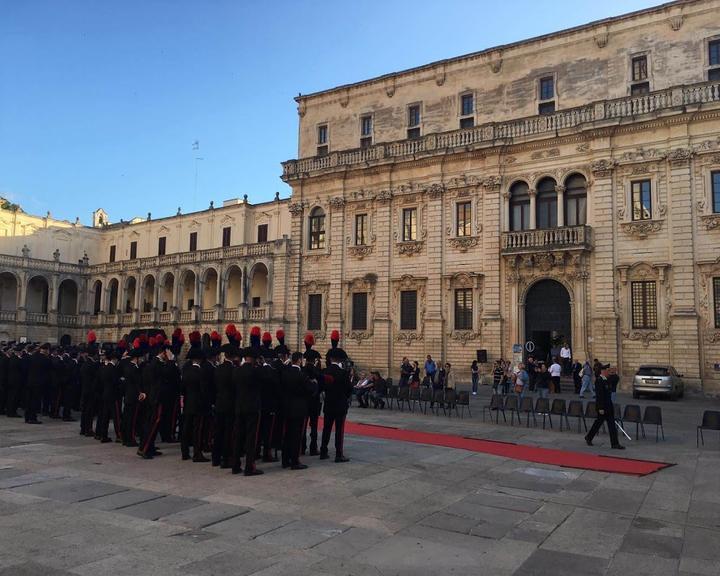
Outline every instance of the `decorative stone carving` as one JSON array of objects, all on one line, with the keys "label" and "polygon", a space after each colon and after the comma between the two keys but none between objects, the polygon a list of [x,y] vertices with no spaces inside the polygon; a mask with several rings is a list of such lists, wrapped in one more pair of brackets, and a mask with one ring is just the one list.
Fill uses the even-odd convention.
[{"label": "decorative stone carving", "polygon": [[464,237],[458,237],[450,238],[448,242],[452,247],[457,249],[462,252],[465,252],[471,248],[477,246],[479,242],[479,238],[475,236],[466,236]]},{"label": "decorative stone carving", "polygon": [[442,184],[434,183],[425,189],[426,192],[431,199],[436,199],[441,197],[445,189]]},{"label": "decorative stone carving", "polygon": [[384,84],[385,91],[388,98],[392,98],[394,96],[396,89],[396,77],[393,75],[385,79]]},{"label": "decorative stone carving", "polygon": [[375,195],[375,200],[376,200],[381,203],[385,203],[391,201],[393,197],[393,192],[389,190],[382,190]]},{"label": "decorative stone carving", "polygon": [[489,56],[489,60],[488,64],[492,72],[496,74],[500,72],[503,63],[502,54],[502,50],[494,50]]},{"label": "decorative stone carving", "polygon": [[706,230],[714,230],[720,227],[720,213],[715,213],[713,214],[701,215],[701,223],[705,226]]},{"label": "decorative stone carving", "polygon": [[408,346],[415,341],[419,341],[423,339],[423,335],[420,333],[412,331],[399,331],[395,336],[395,341],[403,343]]},{"label": "decorative stone carving", "polygon": [[607,45],[609,37],[609,34],[607,26],[600,28],[594,38],[597,47],[601,49]]},{"label": "decorative stone carving", "polygon": [[297,109],[298,114],[301,118],[305,116],[307,110],[307,106],[306,101],[301,99],[302,100],[298,100],[298,104]]},{"label": "decorative stone carving", "polygon": [[644,239],[650,234],[657,232],[662,228],[662,221],[652,220],[646,220],[644,221],[634,221],[621,223],[622,229],[630,236],[640,239]]},{"label": "decorative stone carving", "polygon": [[611,159],[601,159],[603,160],[598,160],[591,163],[591,170],[593,174],[597,177],[609,177],[617,163]]},{"label": "decorative stone carving", "polygon": [[342,108],[346,108],[348,105],[350,97],[350,93],[349,88],[347,88],[342,91],[339,101]]},{"label": "decorative stone carving", "polygon": [[451,339],[457,342],[462,346],[466,346],[468,342],[470,342],[478,339],[480,335],[476,332],[469,330],[453,330],[450,335]]},{"label": "decorative stone carving", "polygon": [[372,338],[372,333],[367,331],[350,331],[345,333],[346,337],[351,340],[354,340],[359,346],[365,340]]},{"label": "decorative stone carving", "polygon": [[681,28],[684,21],[684,16],[681,14],[675,14],[668,19],[668,23],[673,31],[677,31]]},{"label": "decorative stone carving", "polygon": [[589,151],[591,145],[587,142],[583,142],[585,143],[580,144],[576,147],[576,151],[581,153]]},{"label": "decorative stone carving", "polygon": [[482,182],[483,185],[486,190],[496,190],[500,189],[502,182],[502,176],[493,175],[485,178]]},{"label": "decorative stone carving", "polygon": [[437,86],[441,86],[445,83],[446,75],[445,64],[441,64],[436,67],[435,74],[435,81]]},{"label": "decorative stone carving", "polygon": [[342,208],[345,204],[346,203],[345,198],[337,196],[339,197],[334,197],[330,198],[329,203],[330,207],[338,209]]},{"label": "decorative stone carving", "polygon": [[361,245],[359,246],[352,246],[348,248],[348,254],[356,258],[361,259],[369,255],[373,252],[373,245]]},{"label": "decorative stone carving", "polygon": [[[427,278],[416,277],[409,275],[405,275],[400,278],[392,281],[393,288],[392,292],[393,306],[394,313],[391,313],[395,335],[395,340],[409,345],[416,341],[422,340],[424,336],[424,320],[426,303],[426,299],[425,295]],[[403,291],[417,291],[417,321],[415,330],[401,330],[400,323],[400,296]]]},{"label": "decorative stone carving", "polygon": [[398,255],[412,256],[416,254],[421,254],[424,242],[420,241],[411,241],[409,242],[403,242],[398,244]]},{"label": "decorative stone carving", "polygon": [[668,159],[673,166],[682,166],[687,164],[691,158],[693,154],[692,150],[688,148],[678,148],[671,151],[668,155]]},{"label": "decorative stone carving", "polygon": [[553,149],[540,150],[532,153],[531,158],[535,160],[540,159],[550,158],[560,156],[560,148],[551,148]]},{"label": "decorative stone carving", "polygon": [[452,178],[447,182],[446,188],[451,189],[460,188],[464,188],[477,186],[480,184],[480,180],[477,176],[463,174],[461,176]]},{"label": "decorative stone carving", "polygon": [[303,202],[294,202],[296,203],[292,203],[288,204],[288,210],[290,211],[291,215],[296,216],[301,215],[305,207]]},{"label": "decorative stone carving", "polygon": [[622,334],[625,339],[636,341],[641,341],[644,347],[649,347],[650,342],[663,340],[668,337],[668,332],[653,330],[630,330],[628,331],[623,331]]}]

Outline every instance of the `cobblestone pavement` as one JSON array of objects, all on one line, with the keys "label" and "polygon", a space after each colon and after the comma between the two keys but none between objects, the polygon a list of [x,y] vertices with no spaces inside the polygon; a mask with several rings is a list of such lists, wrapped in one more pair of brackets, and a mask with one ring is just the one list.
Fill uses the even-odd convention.
[{"label": "cobblestone pavement", "polygon": [[[78,435],[78,425],[52,421],[29,427],[21,421],[0,418],[0,575],[260,575],[519,575],[720,575],[720,440],[717,433],[706,433],[706,447],[695,447],[695,429],[703,409],[720,409],[720,402],[689,397],[677,403],[621,397],[619,401],[663,406],[666,441],[655,442],[654,430],[647,430],[647,439],[628,441],[624,457],[670,461],[677,465],[643,478],[551,467],[447,448],[354,437],[347,439],[348,464],[305,458],[311,468],[298,472],[282,471],[278,464],[262,465],[267,474],[250,479],[202,464],[180,461],[178,445],[162,446],[164,456],[143,462],[129,449],[116,444],[103,445]],[[607,435],[599,436],[593,449],[586,446],[575,426],[572,432],[483,423],[480,413],[490,391],[485,387],[472,403],[472,417],[351,409],[350,420],[609,454]]]}]

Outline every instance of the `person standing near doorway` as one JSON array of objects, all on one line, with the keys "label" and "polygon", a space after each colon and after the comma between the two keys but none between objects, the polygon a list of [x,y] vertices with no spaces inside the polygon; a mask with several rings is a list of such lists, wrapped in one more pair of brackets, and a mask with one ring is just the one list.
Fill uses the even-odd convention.
[{"label": "person standing near doorway", "polygon": [[561,348],[560,353],[560,358],[562,366],[562,372],[566,375],[570,374],[571,368],[571,363],[572,353],[569,344],[566,342],[564,342]]},{"label": "person standing near doorway", "polygon": [[592,446],[592,440],[600,429],[603,423],[606,423],[611,442],[611,448],[621,450],[625,449],[618,440],[614,411],[614,406],[612,401],[610,384],[608,381],[608,374],[609,364],[600,364],[600,375],[595,382],[596,390],[596,404],[598,415],[591,429],[585,437],[586,442],[588,446]]}]

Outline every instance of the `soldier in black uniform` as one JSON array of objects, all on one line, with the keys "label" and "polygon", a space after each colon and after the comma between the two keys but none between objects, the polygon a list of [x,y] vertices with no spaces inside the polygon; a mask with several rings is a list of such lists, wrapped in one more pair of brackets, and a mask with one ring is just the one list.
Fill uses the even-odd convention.
[{"label": "soldier in black uniform", "polygon": [[[105,358],[103,363],[98,369],[97,378],[102,389],[101,404],[101,409],[98,416],[95,438],[102,443],[107,443],[112,441],[109,437],[109,423],[110,419],[118,419],[118,402],[120,394],[120,373],[118,367],[118,360],[114,351],[108,350],[105,354]],[[115,424],[116,438],[122,439],[118,432],[121,423],[117,422]]]},{"label": "soldier in black uniform", "polygon": [[[281,383],[277,399],[275,423],[271,443],[274,450],[274,456],[277,460],[278,451],[282,450],[286,426],[284,394],[282,387],[282,375],[285,369],[289,368],[290,360],[290,352],[284,341],[285,335],[283,329],[276,330],[276,338],[279,343],[275,348],[275,352],[276,356],[272,364],[275,369],[280,376]],[[301,427],[301,436],[302,434],[302,425]]]},{"label": "soldier in black uniform", "polygon": [[142,422],[140,415],[141,402],[139,400],[142,389],[142,370],[141,363],[145,353],[141,348],[139,339],[136,338],[126,360],[122,364],[123,392],[122,435],[124,447],[138,447],[138,424]]},{"label": "soldier in black uniform", "polygon": [[164,409],[171,404],[172,389],[177,369],[174,363],[174,355],[170,349],[170,345],[161,335],[155,342],[154,350],[155,354],[151,361],[146,364],[142,376],[142,382],[143,390],[140,395],[140,402],[146,402],[145,410],[147,417],[142,442],[137,452],[140,457],[146,459],[151,459],[156,456],[160,456],[161,452],[156,449],[155,442],[161,423]]},{"label": "soldier in black uniform", "polygon": [[212,440],[214,433],[215,420],[213,408],[216,396],[215,379],[215,369],[218,364],[218,357],[220,353],[220,341],[215,341],[209,337],[209,345],[202,350],[205,357],[201,364],[203,369],[206,385],[206,399],[207,411],[203,425],[203,450],[210,450],[212,445]]},{"label": "soldier in black uniform", "polygon": [[235,386],[233,380],[233,372],[236,362],[240,356],[240,351],[234,344],[226,344],[220,348],[222,355],[222,360],[215,369],[215,393],[214,410],[215,414],[212,456],[212,465],[224,468],[231,468],[232,446],[235,405]]},{"label": "soldier in black uniform", "polygon": [[183,421],[181,441],[181,454],[183,460],[188,460],[190,456],[189,449],[191,443],[193,446],[193,462],[209,462],[202,452],[203,442],[203,428],[204,420],[208,412],[207,399],[207,391],[206,373],[202,366],[204,355],[199,348],[191,348],[187,355],[188,362],[184,365],[182,375],[182,384],[184,396],[183,411]]},{"label": "soldier in black uniform", "polygon": [[262,381],[262,373],[260,368],[257,364],[257,350],[251,346],[244,350],[244,362],[240,367],[236,367],[233,372],[233,381],[235,385],[235,419],[233,435],[233,449],[234,453],[232,473],[237,474],[242,471],[241,460],[243,450],[245,455],[244,476],[260,475],[264,472],[255,468],[255,454],[257,446],[257,435],[259,419]]},{"label": "soldier in black uniform", "polygon": [[79,384],[79,371],[78,352],[77,348],[71,348],[63,357],[64,376],[61,383],[62,413],[62,419],[66,422],[73,422],[77,420],[72,415],[72,409],[76,407]]},{"label": "soldier in black uniform", "polygon": [[303,428],[302,441],[302,455],[306,454],[307,449],[306,430],[308,422],[310,427],[310,455],[314,456],[319,454],[318,447],[318,425],[322,404],[319,392],[319,383],[321,376],[320,354],[312,348],[315,343],[314,335],[310,332],[305,335],[304,342],[306,350],[304,354],[305,363],[304,369],[311,381],[315,381],[318,387],[318,394],[313,395],[309,400],[308,405],[308,417]]},{"label": "soldier in black uniform", "polygon": [[95,346],[88,344],[84,351],[85,359],[80,368],[81,419],[80,420],[80,434],[91,437],[94,436],[93,427],[97,404],[95,393],[97,373],[99,366],[97,358],[97,350]]},{"label": "soldier in black uniform", "polygon": [[27,380],[25,402],[25,422],[31,424],[37,424],[41,423],[37,418],[37,414],[40,404],[43,391],[51,374],[52,368],[52,362],[49,356],[50,352],[50,345],[45,343],[36,350],[32,352],[28,360],[28,365]]},{"label": "soldier in black uniform", "polygon": [[304,423],[308,415],[308,402],[317,392],[316,384],[311,381],[302,367],[303,355],[299,352],[295,352],[292,356],[290,366],[284,368],[281,376],[283,401],[285,420],[285,431],[282,448],[282,467],[297,470],[306,469],[307,465],[302,464],[299,460]]},{"label": "soldier in black uniform", "polygon": [[6,385],[7,389],[6,412],[7,416],[13,418],[21,417],[17,412],[18,405],[22,397],[23,387],[23,362],[22,358],[24,346],[23,344],[18,344],[10,351],[7,363],[7,374]]},{"label": "soldier in black uniform", "polygon": [[349,374],[341,365],[343,358],[342,354],[336,349],[331,349],[328,353],[328,365],[324,372],[320,385],[325,394],[324,409],[324,423],[320,455],[321,459],[328,459],[328,446],[333,426],[335,426],[335,462],[346,462],[350,460],[344,456],[344,425],[352,393],[352,385],[350,381]]},{"label": "soldier in black uniform", "polygon": [[273,363],[275,359],[275,350],[271,348],[272,338],[270,332],[265,332],[262,337],[262,345],[260,349],[260,357],[262,362],[263,382],[261,397],[261,410],[257,458],[261,457],[263,462],[278,462],[277,458],[272,456],[272,443],[279,402],[280,388],[280,374]]},{"label": "soldier in black uniform", "polygon": [[7,406],[7,398],[8,394],[7,379],[8,357],[8,348],[5,342],[3,342],[0,352],[0,414],[6,414]]},{"label": "soldier in black uniform", "polygon": [[604,422],[606,423],[611,442],[611,448],[622,450],[626,448],[620,444],[618,440],[615,418],[614,406],[612,400],[610,387],[608,381],[608,372],[609,364],[600,364],[600,376],[595,380],[596,405],[598,414],[597,418],[592,427],[585,437],[586,443],[592,447],[592,441]]}]

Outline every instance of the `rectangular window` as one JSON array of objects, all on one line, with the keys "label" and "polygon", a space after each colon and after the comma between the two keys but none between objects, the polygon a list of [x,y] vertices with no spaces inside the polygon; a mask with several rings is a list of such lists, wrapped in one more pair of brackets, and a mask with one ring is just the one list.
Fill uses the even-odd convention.
[{"label": "rectangular window", "polygon": [[461,96],[461,116],[469,116],[474,114],[474,98],[473,94],[465,94]]},{"label": "rectangular window", "polygon": [[222,237],[222,246],[225,247],[229,247],[231,244],[231,227],[225,227],[223,228]]},{"label": "rectangular window", "polygon": [[321,330],[322,302],[322,294],[310,294],[308,297],[308,307],[307,326],[307,330]]},{"label": "rectangular window", "polygon": [[651,183],[649,179],[640,181],[632,182],[632,220],[652,220]]},{"label": "rectangular window", "polygon": [[130,245],[130,260],[133,260],[137,258],[137,241],[132,241]]},{"label": "rectangular window", "polygon": [[355,246],[361,246],[366,245],[367,241],[367,221],[368,217],[367,214],[356,214],[355,219]]},{"label": "rectangular window", "polygon": [[166,254],[166,237],[159,237],[158,240],[158,255],[162,256]]},{"label": "rectangular window", "polygon": [[657,312],[656,285],[656,281],[636,281],[631,283],[632,299],[632,327],[635,329],[653,329],[657,328]]},{"label": "rectangular window", "polygon": [[554,77],[550,76],[551,77],[545,77],[540,79],[539,84],[539,99],[542,101],[550,100],[554,99],[555,92],[554,91]]},{"label": "rectangular window", "polygon": [[417,291],[401,291],[400,296],[400,330],[417,330]]},{"label": "rectangular window", "polygon": [[708,81],[720,81],[720,67],[716,67],[718,68],[713,68],[708,71]]},{"label": "rectangular window", "polygon": [[414,105],[408,106],[407,137],[409,139],[419,138],[421,135],[420,127],[421,119],[421,112],[419,103]]},{"label": "rectangular window", "polygon": [[189,243],[189,251],[192,252],[197,251],[197,232],[192,232],[191,234],[190,232]]},{"label": "rectangular window", "polygon": [[650,93],[650,87],[649,82],[641,82],[639,83],[632,84],[631,89],[631,96],[640,96],[645,95]]},{"label": "rectangular window", "polygon": [[713,287],[714,309],[714,324],[716,329],[720,329],[720,277],[713,277]]},{"label": "rectangular window", "polygon": [[361,135],[360,142],[361,148],[366,148],[372,145],[373,125],[373,119],[372,115],[365,115],[360,117],[360,123]]},{"label": "rectangular window", "polygon": [[268,224],[262,224],[257,226],[257,242],[259,243],[268,242]]},{"label": "rectangular window", "polygon": [[555,101],[540,103],[538,109],[539,115],[550,115],[555,113]]},{"label": "rectangular window", "polygon": [[465,129],[474,127],[474,117],[468,117],[464,118],[460,118],[460,127],[461,129]]},{"label": "rectangular window", "polygon": [[638,82],[647,80],[648,76],[647,58],[646,54],[641,56],[637,56],[632,58],[632,82]]},{"label": "rectangular window", "polygon": [[708,42],[708,60],[709,66],[720,66],[720,39]]},{"label": "rectangular window", "polygon": [[471,202],[467,201],[465,202],[460,202],[456,204],[456,236],[460,237],[471,236]]},{"label": "rectangular window", "polygon": [[310,228],[309,247],[311,250],[324,249],[325,239],[325,229],[324,224],[325,216],[319,209],[315,209],[309,220]]},{"label": "rectangular window", "polygon": [[472,289],[456,289],[455,292],[454,323],[455,330],[472,330],[473,326],[472,312],[473,308],[472,297]]},{"label": "rectangular window", "polygon": [[116,248],[115,244],[110,246],[109,255],[109,262],[111,262],[111,263],[116,261]]},{"label": "rectangular window", "polygon": [[720,213],[720,171],[713,171],[711,174],[711,182],[712,204],[712,213]]},{"label": "rectangular window", "polygon": [[327,155],[329,150],[328,143],[328,124],[318,125],[317,132],[317,155],[322,156]]},{"label": "rectangular window", "polygon": [[261,305],[261,298],[256,296],[257,297],[252,297],[251,303],[251,307],[254,308],[259,308]]},{"label": "rectangular window", "polygon": [[362,292],[358,293],[353,293],[352,298],[352,330],[356,330],[363,331],[367,330],[367,292]]},{"label": "rectangular window", "polygon": [[402,214],[402,240],[406,242],[409,241],[417,241],[417,208],[404,208]]}]

